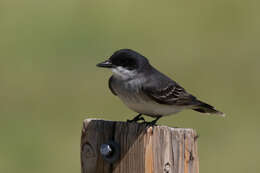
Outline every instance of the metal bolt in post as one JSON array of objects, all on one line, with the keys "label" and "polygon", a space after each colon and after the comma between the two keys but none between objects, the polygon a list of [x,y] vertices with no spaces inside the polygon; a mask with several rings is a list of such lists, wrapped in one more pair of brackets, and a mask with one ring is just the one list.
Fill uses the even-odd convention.
[{"label": "metal bolt in post", "polygon": [[110,141],[104,144],[101,144],[100,148],[100,152],[102,156],[102,158],[106,161],[111,164],[116,162],[120,157],[120,147],[118,143],[117,145],[117,143],[113,141]]}]

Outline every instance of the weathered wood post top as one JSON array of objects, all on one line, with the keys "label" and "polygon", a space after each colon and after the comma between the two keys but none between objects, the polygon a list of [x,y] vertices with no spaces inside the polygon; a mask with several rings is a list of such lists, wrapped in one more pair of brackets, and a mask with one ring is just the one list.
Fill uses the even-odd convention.
[{"label": "weathered wood post top", "polygon": [[121,122],[110,121],[91,119],[86,119],[83,124],[81,143],[81,172],[84,173],[199,173],[199,164],[197,148],[197,134],[193,129],[179,128],[172,128],[164,126],[158,126],[148,127],[144,124]]}]

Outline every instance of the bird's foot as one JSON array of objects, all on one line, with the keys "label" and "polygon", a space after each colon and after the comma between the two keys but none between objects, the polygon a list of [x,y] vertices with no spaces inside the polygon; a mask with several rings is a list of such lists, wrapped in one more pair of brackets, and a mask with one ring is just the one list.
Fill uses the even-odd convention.
[{"label": "bird's foot", "polygon": [[140,116],[143,114],[139,114],[131,120],[127,120],[128,123],[137,122],[138,124],[138,121],[144,121],[142,123],[146,122],[144,118]]},{"label": "bird's foot", "polygon": [[156,122],[154,122],[154,120],[150,122],[144,122],[142,123],[146,125],[146,127],[150,127],[157,126]]},{"label": "bird's foot", "polygon": [[158,116],[157,118],[150,122],[146,122],[145,120],[144,124],[148,127],[153,126],[157,126],[156,122],[157,124],[157,121],[163,116]]}]

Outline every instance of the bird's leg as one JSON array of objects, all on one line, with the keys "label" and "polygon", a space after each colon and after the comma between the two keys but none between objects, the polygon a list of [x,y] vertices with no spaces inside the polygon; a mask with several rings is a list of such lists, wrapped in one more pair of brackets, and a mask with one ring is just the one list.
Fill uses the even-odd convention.
[{"label": "bird's leg", "polygon": [[154,120],[150,122],[146,122],[147,127],[148,126],[152,126],[156,125],[156,122],[163,116],[157,116],[155,120],[154,118]]},{"label": "bird's leg", "polygon": [[128,123],[135,122],[137,122],[141,120],[145,122],[145,120],[142,116],[141,118],[142,114],[141,113],[139,114],[131,120],[127,120]]}]

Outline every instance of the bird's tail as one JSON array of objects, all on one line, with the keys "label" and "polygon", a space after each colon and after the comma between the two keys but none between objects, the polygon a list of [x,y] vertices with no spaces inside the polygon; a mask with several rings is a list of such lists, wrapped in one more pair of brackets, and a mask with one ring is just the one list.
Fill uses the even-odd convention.
[{"label": "bird's tail", "polygon": [[192,108],[194,111],[197,111],[201,113],[214,114],[224,117],[225,115],[224,113],[217,110],[212,106],[208,104],[198,100],[198,104]]}]

